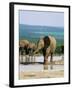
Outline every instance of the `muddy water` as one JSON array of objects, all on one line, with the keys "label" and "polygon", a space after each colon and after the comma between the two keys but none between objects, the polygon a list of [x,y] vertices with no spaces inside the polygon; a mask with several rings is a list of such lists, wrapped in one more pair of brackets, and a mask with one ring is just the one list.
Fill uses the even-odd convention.
[{"label": "muddy water", "polygon": [[44,71],[42,70],[55,71],[64,70],[64,65],[49,65],[37,64],[32,64],[26,65],[20,64],[20,72],[23,71],[21,72],[30,71]]}]

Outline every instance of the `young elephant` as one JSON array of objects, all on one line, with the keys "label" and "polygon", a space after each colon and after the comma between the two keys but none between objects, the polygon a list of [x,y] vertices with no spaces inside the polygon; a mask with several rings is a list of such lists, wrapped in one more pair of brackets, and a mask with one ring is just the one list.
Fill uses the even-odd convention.
[{"label": "young elephant", "polygon": [[38,52],[40,51],[38,50],[42,49],[43,54],[44,58],[44,64],[48,64],[48,58],[50,54],[51,57],[50,62],[52,62],[53,58],[53,54],[56,48],[56,39],[54,37],[50,36],[45,36],[45,37],[40,39],[38,42],[37,48],[34,53],[34,54]]},{"label": "young elephant", "polygon": [[35,43],[29,43],[28,50],[29,54],[30,62],[35,62],[35,55],[32,53],[36,50],[36,46]]}]

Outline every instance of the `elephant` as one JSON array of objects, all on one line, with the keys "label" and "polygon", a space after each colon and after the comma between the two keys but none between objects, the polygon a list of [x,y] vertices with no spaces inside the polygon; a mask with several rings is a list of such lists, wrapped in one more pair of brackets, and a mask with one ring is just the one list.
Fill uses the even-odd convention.
[{"label": "elephant", "polygon": [[27,40],[20,40],[19,44],[20,48],[20,52],[22,49],[25,50],[25,54],[33,54],[33,50],[34,51],[36,47],[35,43],[32,43]]},{"label": "elephant", "polygon": [[[36,47],[36,45],[35,44],[30,42],[27,40],[20,40],[19,45],[19,52],[21,56],[22,62],[23,60],[24,55],[25,57],[25,62],[33,62],[34,61],[35,63],[35,56],[33,60],[33,55],[34,57],[33,53],[35,51]],[[30,58],[31,56],[31,60]]]},{"label": "elephant", "polygon": [[51,64],[53,60],[53,55],[55,51],[56,47],[56,41],[55,37],[48,35],[50,36],[47,36],[40,38],[37,44],[37,48],[34,52],[34,54],[38,52],[40,52],[38,51],[42,49],[42,51],[44,58],[44,63],[45,65],[48,64],[48,57],[51,56],[50,60]]},{"label": "elephant", "polygon": [[20,40],[19,43],[19,51],[20,59],[22,63],[27,61],[26,56],[28,53],[27,49],[29,44],[29,41],[24,39],[22,40]]},{"label": "elephant", "polygon": [[29,51],[29,54],[33,55],[34,50],[35,52],[36,47],[35,43],[29,43],[28,47]]},{"label": "elephant", "polygon": [[31,62],[35,62],[35,55],[32,53],[36,50],[36,46],[35,43],[31,43],[31,41],[28,46],[28,51],[29,57]]},{"label": "elephant", "polygon": [[22,56],[24,52],[26,55],[27,51],[27,48],[29,44],[29,41],[27,40],[20,40],[19,43],[19,51],[21,54]]}]

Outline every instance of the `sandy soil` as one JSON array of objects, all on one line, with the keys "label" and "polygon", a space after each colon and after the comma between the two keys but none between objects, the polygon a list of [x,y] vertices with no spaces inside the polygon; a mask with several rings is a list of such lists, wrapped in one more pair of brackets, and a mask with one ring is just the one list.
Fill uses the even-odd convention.
[{"label": "sandy soil", "polygon": [[20,79],[31,79],[44,78],[59,78],[64,77],[64,71],[62,70],[58,71],[44,71],[32,72],[20,72]]}]

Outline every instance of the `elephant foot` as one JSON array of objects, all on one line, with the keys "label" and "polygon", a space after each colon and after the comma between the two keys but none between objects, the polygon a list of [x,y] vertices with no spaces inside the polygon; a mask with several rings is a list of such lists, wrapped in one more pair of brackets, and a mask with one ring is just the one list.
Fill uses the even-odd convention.
[{"label": "elephant foot", "polygon": [[44,65],[47,65],[48,64],[48,60],[44,60]]}]

